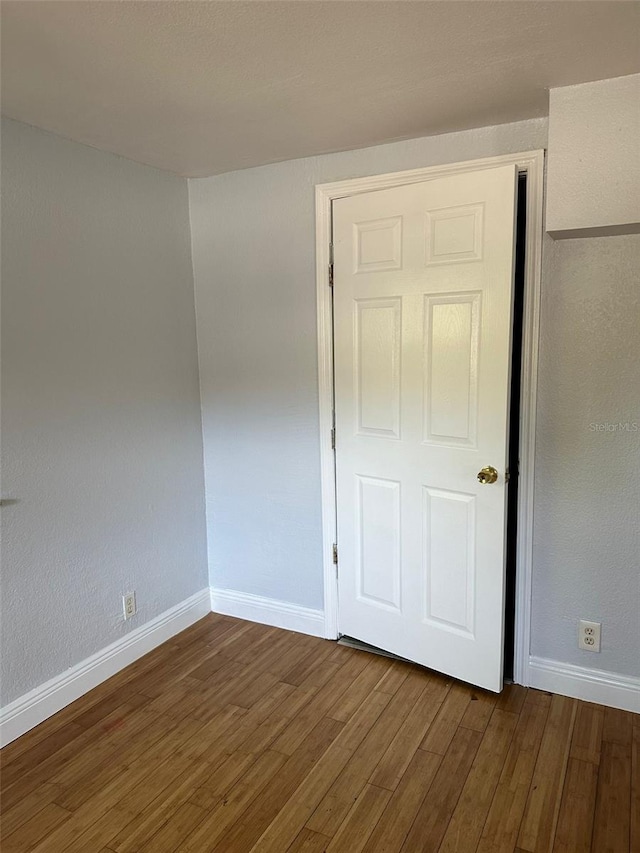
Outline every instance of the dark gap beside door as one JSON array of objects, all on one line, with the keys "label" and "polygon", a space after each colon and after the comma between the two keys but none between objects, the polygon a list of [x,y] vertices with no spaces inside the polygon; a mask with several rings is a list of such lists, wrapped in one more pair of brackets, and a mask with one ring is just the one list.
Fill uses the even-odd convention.
[{"label": "dark gap beside door", "polygon": [[526,246],[526,210],[527,192],[526,175],[520,174],[518,179],[514,293],[509,428],[508,466],[510,474],[507,498],[507,529],[506,552],[504,663],[504,677],[509,680],[513,679],[517,545],[517,511],[518,507],[521,375],[524,300]]}]

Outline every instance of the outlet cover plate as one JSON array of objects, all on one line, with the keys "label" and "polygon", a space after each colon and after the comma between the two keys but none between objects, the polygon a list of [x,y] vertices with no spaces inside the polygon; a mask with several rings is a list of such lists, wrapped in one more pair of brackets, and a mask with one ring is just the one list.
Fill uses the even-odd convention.
[{"label": "outlet cover plate", "polygon": [[580,649],[592,652],[600,652],[601,638],[601,623],[588,621],[584,620],[580,620],[578,628],[578,646]]},{"label": "outlet cover plate", "polygon": [[125,621],[131,618],[135,615],[137,610],[136,605],[135,592],[131,592],[123,596],[123,609]]}]

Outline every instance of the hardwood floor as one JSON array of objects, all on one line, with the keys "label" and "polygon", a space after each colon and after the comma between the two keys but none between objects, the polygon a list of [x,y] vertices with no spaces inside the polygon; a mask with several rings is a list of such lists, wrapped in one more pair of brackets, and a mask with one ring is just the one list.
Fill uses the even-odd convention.
[{"label": "hardwood floor", "polygon": [[212,614],[2,750],[2,852],[159,853],[174,851],[237,853],[371,853],[563,851],[640,852],[640,716],[512,685],[497,697],[411,665],[314,638]]}]

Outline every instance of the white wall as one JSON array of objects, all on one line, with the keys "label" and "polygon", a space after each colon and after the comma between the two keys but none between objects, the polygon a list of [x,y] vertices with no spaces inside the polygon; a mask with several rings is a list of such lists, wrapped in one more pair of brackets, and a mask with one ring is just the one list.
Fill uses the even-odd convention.
[{"label": "white wall", "polygon": [[[545,241],[539,373],[535,500],[532,648],[533,655],[639,677],[640,673],[640,235]],[[577,649],[576,625],[579,618],[602,622],[602,652],[598,655]]]},{"label": "white wall", "polygon": [[546,200],[547,229],[555,237],[570,237],[638,233],[640,228],[640,74],[552,89],[550,93],[548,177]]},{"label": "white wall", "polygon": [[[16,501],[2,507],[2,701],[4,705],[207,586],[201,434],[187,191],[185,180],[59,138],[12,121],[3,121],[2,136],[2,348],[3,498]],[[136,589],[139,614],[124,624],[121,609],[121,594]]]},{"label": "white wall", "polygon": [[317,183],[545,147],[547,120],[540,119],[281,163],[189,182],[203,417],[210,576],[212,585],[317,608],[323,607],[316,324],[314,187]]}]

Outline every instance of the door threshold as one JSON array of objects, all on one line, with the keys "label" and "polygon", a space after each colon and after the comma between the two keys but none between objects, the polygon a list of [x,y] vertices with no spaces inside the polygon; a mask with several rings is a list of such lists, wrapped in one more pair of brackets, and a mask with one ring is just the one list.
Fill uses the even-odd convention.
[{"label": "door threshold", "polygon": [[359,650],[386,657],[396,660],[414,664],[416,663],[407,659],[354,638],[345,635],[341,635],[338,640],[338,644]]},{"label": "door threshold", "polygon": [[[389,658],[419,667],[427,672],[436,672],[415,662],[351,637],[341,634],[337,641],[339,645]],[[504,677],[503,682],[503,688],[514,683],[511,677]],[[468,684],[450,676],[443,676],[450,678],[462,684]],[[443,675],[441,672],[436,674]],[[469,684],[470,687],[475,686]]]}]

